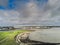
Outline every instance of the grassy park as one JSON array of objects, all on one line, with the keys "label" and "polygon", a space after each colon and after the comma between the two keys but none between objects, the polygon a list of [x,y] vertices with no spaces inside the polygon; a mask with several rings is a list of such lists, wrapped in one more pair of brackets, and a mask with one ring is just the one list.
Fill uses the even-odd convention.
[{"label": "grassy park", "polygon": [[14,39],[15,35],[16,35],[23,32],[27,32],[27,30],[16,30],[12,31],[0,31],[0,45],[17,45]]}]

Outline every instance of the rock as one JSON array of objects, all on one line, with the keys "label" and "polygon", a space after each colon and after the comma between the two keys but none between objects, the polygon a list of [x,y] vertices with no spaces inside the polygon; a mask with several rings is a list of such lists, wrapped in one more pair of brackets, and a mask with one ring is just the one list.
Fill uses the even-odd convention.
[{"label": "rock", "polygon": [[[31,32],[25,32],[20,34],[19,34],[15,36],[15,39],[16,43],[20,44],[20,45],[27,43],[28,37],[30,33]],[[26,45],[27,45],[28,44],[26,44]]]},{"label": "rock", "polygon": [[31,40],[38,41],[46,43],[60,43],[60,30],[54,30],[50,29],[47,29],[43,30],[37,31],[30,33],[29,38]]},{"label": "rock", "polygon": [[[39,30],[29,33],[31,32],[25,32],[17,35],[16,38],[15,38],[17,43],[21,45],[21,44],[25,45],[23,44],[29,45],[60,45],[60,34],[59,36],[60,32],[60,29],[42,29],[44,30],[41,30],[37,31]],[[35,43],[36,44],[34,44],[34,43]],[[40,44],[38,44],[38,43],[39,43]]]}]

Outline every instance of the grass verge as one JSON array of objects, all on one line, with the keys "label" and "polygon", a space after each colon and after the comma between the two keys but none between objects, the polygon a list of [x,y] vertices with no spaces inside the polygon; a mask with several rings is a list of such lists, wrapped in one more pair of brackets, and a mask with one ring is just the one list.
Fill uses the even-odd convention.
[{"label": "grass verge", "polygon": [[[0,45],[17,45],[14,39],[15,35],[16,35],[23,32],[27,32],[27,30],[16,30],[12,31],[0,31]],[[3,40],[3,41],[2,42],[2,40]]]}]

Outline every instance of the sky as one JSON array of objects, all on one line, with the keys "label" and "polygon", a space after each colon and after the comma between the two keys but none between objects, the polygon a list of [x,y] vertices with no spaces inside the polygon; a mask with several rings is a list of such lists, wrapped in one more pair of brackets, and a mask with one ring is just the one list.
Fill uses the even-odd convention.
[{"label": "sky", "polygon": [[11,26],[15,25],[13,26],[20,25],[31,25],[34,26],[32,25],[39,26],[37,25],[42,26],[60,26],[60,0],[0,0],[0,26]]}]

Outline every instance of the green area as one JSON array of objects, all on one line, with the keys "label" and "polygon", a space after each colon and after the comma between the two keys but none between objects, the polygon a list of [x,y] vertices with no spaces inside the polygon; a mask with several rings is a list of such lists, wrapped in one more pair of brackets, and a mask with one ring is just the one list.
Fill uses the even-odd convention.
[{"label": "green area", "polygon": [[13,31],[0,31],[0,45],[17,45],[17,44],[14,39],[14,37],[18,34],[23,32],[27,32],[27,30],[15,30]]}]

